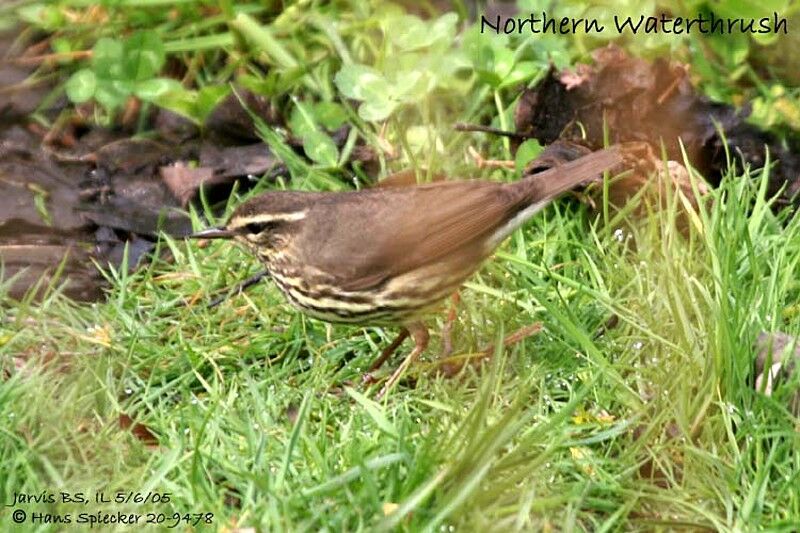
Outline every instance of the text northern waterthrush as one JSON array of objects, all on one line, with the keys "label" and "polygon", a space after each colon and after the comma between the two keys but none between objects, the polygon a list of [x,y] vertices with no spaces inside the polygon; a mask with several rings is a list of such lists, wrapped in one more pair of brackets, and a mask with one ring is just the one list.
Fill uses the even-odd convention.
[{"label": "text northern waterthrush", "polygon": [[266,192],[239,205],[225,226],[194,233],[192,238],[232,238],[249,248],[266,266],[265,275],[269,275],[294,307],[313,317],[326,321],[367,325],[402,325],[402,333],[371,367],[377,369],[409,333],[414,338],[415,347],[389,379],[380,394],[388,390],[428,345],[428,332],[420,319],[461,285],[507,236],[560,194],[622,162],[619,150],[612,147],[512,183],[477,181],[450,181],[406,187],[391,187],[348,192]]}]

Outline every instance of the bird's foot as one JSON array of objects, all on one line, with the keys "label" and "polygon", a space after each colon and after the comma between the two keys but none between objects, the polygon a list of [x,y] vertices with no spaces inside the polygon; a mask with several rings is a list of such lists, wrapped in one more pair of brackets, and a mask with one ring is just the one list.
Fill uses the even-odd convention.
[{"label": "bird's foot", "polygon": [[417,360],[420,355],[427,347],[429,339],[429,335],[426,326],[420,322],[416,322],[406,326],[407,334],[411,335],[415,342],[415,347],[392,374],[377,394],[375,399],[379,400],[385,396],[396,384],[411,364]]}]

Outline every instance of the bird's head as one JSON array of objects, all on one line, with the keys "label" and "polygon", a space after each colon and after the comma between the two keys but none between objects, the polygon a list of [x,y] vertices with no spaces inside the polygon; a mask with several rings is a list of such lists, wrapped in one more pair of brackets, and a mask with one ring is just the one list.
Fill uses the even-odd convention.
[{"label": "bird's head", "polygon": [[262,259],[266,259],[276,251],[284,247],[290,242],[292,235],[296,235],[308,212],[309,205],[294,193],[264,193],[245,202],[234,211],[225,225],[204,230],[191,234],[189,238],[206,239],[233,239],[251,249]]}]

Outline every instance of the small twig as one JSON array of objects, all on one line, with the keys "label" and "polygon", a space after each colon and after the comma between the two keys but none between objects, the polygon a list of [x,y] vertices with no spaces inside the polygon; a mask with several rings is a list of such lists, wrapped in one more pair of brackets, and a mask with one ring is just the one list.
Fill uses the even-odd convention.
[{"label": "small twig", "polygon": [[238,285],[232,290],[227,291],[226,293],[212,300],[208,305],[208,309],[214,308],[235,294],[239,294],[245,290],[259,282],[262,278],[269,276],[269,271],[265,270],[258,273],[247,279]]},{"label": "small twig", "polygon": [[51,47],[52,37],[48,36],[42,40],[29,46],[25,50],[21,55],[31,57],[29,56],[39,55],[43,53]]},{"label": "small twig", "polygon": [[[542,328],[542,322],[538,322],[533,324],[523,327],[505,337],[502,344],[506,347],[517,343],[540,332]],[[489,356],[493,355],[495,347],[491,346],[483,351]]]},{"label": "small twig", "polygon": [[657,104],[662,105],[675,91],[678,87],[680,83],[684,78],[681,76],[676,76],[673,80],[661,94],[657,99]]},{"label": "small twig", "polygon": [[68,59],[81,59],[90,58],[93,52],[90,50],[82,50],[84,51],[62,52],[45,54],[33,56],[24,56],[3,60],[0,64],[27,65],[36,65],[47,62]]},{"label": "small twig", "polygon": [[470,156],[474,159],[475,163],[478,168],[504,168],[511,169],[515,168],[515,162],[510,160],[502,160],[484,159],[471,145],[468,149]]},{"label": "small twig", "polygon": [[[435,369],[443,374],[447,377],[455,376],[468,363],[475,365],[494,356],[495,350],[495,346],[491,345],[476,353],[465,354],[441,359],[433,363]],[[542,322],[538,322],[523,327],[507,336],[502,340],[505,347],[518,343],[527,338],[538,334],[542,329]]]},{"label": "small twig", "polygon": [[493,127],[475,124],[457,123],[453,126],[456,131],[469,132],[480,132],[519,139],[525,139],[527,136],[520,133],[503,130]]}]

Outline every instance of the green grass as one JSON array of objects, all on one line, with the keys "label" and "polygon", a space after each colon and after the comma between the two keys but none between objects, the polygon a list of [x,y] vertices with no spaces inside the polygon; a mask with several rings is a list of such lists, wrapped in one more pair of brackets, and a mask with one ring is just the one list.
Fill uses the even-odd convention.
[{"label": "green grass", "polygon": [[[454,336],[456,354],[469,354],[522,326],[542,321],[543,332],[505,350],[479,370],[469,366],[451,380],[431,372],[440,337],[435,333],[424,362],[411,370],[417,386],[400,386],[381,402],[371,401],[375,389],[333,394],[330,387],[358,377],[394,332],[374,328],[330,327],[294,312],[269,282],[210,311],[203,305],[213,291],[258,268],[244,251],[225,243],[200,250],[193,244],[164,239],[175,261],[158,261],[132,275],[109,272],[114,284],[106,304],[76,305],[52,290],[41,304],[8,302],[0,331],[0,359],[9,377],[0,384],[2,499],[10,503],[13,493],[155,491],[171,494],[169,504],[104,505],[109,511],[212,513],[215,527],[254,526],[264,530],[443,530],[638,529],[793,530],[800,520],[798,428],[785,406],[791,385],[767,399],[751,390],[752,341],[761,329],[798,333],[796,274],[800,257],[800,220],[772,214],[763,194],[764,171],[730,176],[689,218],[677,194],[669,193],[658,210],[644,200],[645,215],[610,226],[593,225],[585,207],[561,201],[515,235],[464,289]],[[152,450],[117,425],[121,412],[131,416],[157,434],[159,447]],[[65,513],[82,511],[69,504],[31,504],[25,509]],[[595,339],[595,332],[612,314],[619,317],[618,325]],[[398,512],[384,516],[384,504],[399,504]],[[9,507],[0,516],[8,524]]]}]

